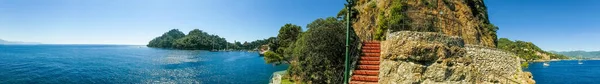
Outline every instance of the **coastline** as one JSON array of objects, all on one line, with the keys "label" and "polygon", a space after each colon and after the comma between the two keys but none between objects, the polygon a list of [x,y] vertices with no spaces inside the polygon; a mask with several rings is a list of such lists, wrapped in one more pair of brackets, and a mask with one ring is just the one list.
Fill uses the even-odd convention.
[{"label": "coastline", "polygon": [[[540,60],[526,61],[529,62],[545,62],[560,61],[567,61],[580,60],[580,59],[550,59],[552,60]],[[581,59],[582,60],[584,61],[589,60],[600,60],[600,59],[596,58],[594,59]]]}]

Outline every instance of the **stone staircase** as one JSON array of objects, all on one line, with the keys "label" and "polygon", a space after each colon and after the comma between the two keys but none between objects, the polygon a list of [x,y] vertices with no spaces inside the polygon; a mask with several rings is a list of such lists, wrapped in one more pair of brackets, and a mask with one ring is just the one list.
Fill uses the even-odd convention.
[{"label": "stone staircase", "polygon": [[362,50],[362,54],[360,57],[356,70],[354,70],[352,75],[351,78],[350,84],[378,84],[378,80],[380,59],[380,42],[378,41],[365,41],[361,50]]}]

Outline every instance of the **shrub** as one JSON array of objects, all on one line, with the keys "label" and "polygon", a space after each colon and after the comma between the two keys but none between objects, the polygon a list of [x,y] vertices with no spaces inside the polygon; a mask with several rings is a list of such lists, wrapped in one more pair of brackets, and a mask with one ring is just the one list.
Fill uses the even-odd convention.
[{"label": "shrub", "polygon": [[402,4],[401,5],[400,1],[394,1],[390,7],[391,7],[389,12],[386,12],[386,10],[382,8],[381,7],[380,12],[378,16],[377,17],[377,28],[375,29],[375,33],[374,38],[377,40],[385,40],[385,36],[387,32],[390,28],[394,28],[391,30],[409,30],[407,29],[400,29],[407,24],[402,23],[406,21],[405,17],[402,13],[404,10]]},{"label": "shrub", "polygon": [[281,55],[271,51],[268,51],[264,53],[264,58],[267,64],[268,63],[280,64],[286,62],[290,63],[285,59],[286,58]]},{"label": "shrub", "polygon": [[521,65],[521,67],[528,67],[529,66],[528,62],[523,62]]},{"label": "shrub", "polygon": [[[294,43],[293,56],[296,62],[292,63],[288,71],[293,75],[297,76],[302,82],[318,84],[340,84],[343,82],[344,64],[345,59],[344,55],[345,51],[346,29],[343,21],[337,19],[332,17],[324,19],[318,19],[307,25],[308,29],[305,33],[301,34],[301,37]],[[355,50],[350,51],[358,51],[357,44],[358,46],[358,41],[355,41],[359,38],[355,34],[351,34],[350,38],[351,42],[350,48]],[[350,52],[355,55],[360,52]]]}]

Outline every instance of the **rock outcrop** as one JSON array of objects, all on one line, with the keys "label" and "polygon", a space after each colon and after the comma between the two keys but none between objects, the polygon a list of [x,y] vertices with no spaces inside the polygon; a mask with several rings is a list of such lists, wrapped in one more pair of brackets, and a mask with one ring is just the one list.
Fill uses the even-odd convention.
[{"label": "rock outcrop", "polygon": [[[425,29],[429,31],[440,32],[452,36],[458,36],[463,38],[465,44],[469,44],[482,45],[488,47],[495,47],[497,39],[496,33],[497,27],[493,26],[488,19],[487,9],[482,0],[357,0],[357,4],[354,8],[358,11],[353,27],[359,37],[364,40],[372,40],[376,34],[379,24],[386,24],[377,19],[384,18],[397,18],[395,17],[391,17],[390,14],[402,14],[402,21],[407,23],[400,23],[405,27],[409,27],[413,29],[421,30]],[[402,8],[400,13],[391,13],[394,7],[391,7],[393,2],[399,2]],[[398,30],[388,30],[393,32]],[[390,23],[393,24],[400,24],[398,23]]]},{"label": "rock outcrop", "polygon": [[451,36],[435,32],[421,32],[401,31],[388,34],[387,41],[382,41],[381,48],[381,59],[379,79],[379,83],[384,84],[396,84],[419,83],[423,83],[427,84],[434,83],[445,83],[452,84],[475,83],[477,84],[482,83],[520,84],[535,83],[532,79],[531,73],[523,72],[520,67],[520,62],[518,57],[511,53],[485,46],[466,44],[462,38],[458,36]]}]

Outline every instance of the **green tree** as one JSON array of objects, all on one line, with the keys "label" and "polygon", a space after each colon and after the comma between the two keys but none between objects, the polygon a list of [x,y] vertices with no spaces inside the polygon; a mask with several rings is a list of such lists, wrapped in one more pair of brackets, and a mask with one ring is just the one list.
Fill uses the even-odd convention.
[{"label": "green tree", "polygon": [[[497,39],[497,33],[496,33],[499,28],[496,26],[490,23],[488,24],[484,24],[484,30],[482,31],[486,31],[483,33],[487,35],[485,36],[491,36],[492,38],[493,39]],[[499,40],[494,40],[496,42],[493,42],[497,44],[494,45],[498,45],[498,42],[497,41]]]},{"label": "green tree", "polygon": [[395,1],[391,4],[389,13],[382,9],[379,10],[380,12],[378,16],[377,17],[377,28],[375,29],[374,38],[378,40],[385,40],[386,32],[389,30],[395,31],[404,30],[409,30],[416,31],[420,29],[411,29],[411,27],[405,27],[409,25],[405,22],[409,19],[404,19],[406,18],[405,14],[403,14],[404,11],[402,3],[398,1]]},{"label": "green tree", "polygon": [[275,61],[267,61],[267,63],[273,63],[277,64],[284,63],[289,63],[290,57],[291,59],[291,54],[289,50],[291,50],[291,47],[290,47],[298,38],[302,31],[301,27],[293,24],[286,24],[280,28],[279,33],[277,37],[276,43],[272,44],[275,45],[273,55],[269,56],[270,55],[265,54],[265,60],[277,60]]},{"label": "green tree", "polygon": [[179,39],[185,36],[185,34],[177,29],[173,29],[165,33],[161,36],[155,38],[149,42],[148,47],[161,48],[173,48],[172,45],[175,40]]},{"label": "green tree", "polygon": [[204,35],[209,35],[198,29],[193,29],[195,30],[190,31],[187,36],[186,36],[182,38],[177,40],[174,44],[175,48],[180,49],[186,49],[193,50],[202,49],[206,50],[208,49],[206,45],[208,44],[208,40],[210,40]]},{"label": "green tree", "polygon": [[265,45],[272,41],[276,39],[275,37],[272,37],[268,39],[252,41],[253,42],[244,42],[244,44],[240,43],[241,42],[230,43],[224,38],[219,37],[218,35],[214,35],[208,34],[208,33],[198,29],[195,29],[191,31],[186,35],[182,32],[176,29],[173,29],[159,37],[157,37],[149,42],[148,47],[161,48],[183,49],[190,50],[201,50],[224,49],[248,50],[259,48],[261,44],[262,45]]},{"label": "green tree", "polygon": [[[280,44],[279,48],[287,48],[289,45],[297,40],[297,38],[302,31],[300,26],[295,25],[291,24],[286,24],[280,28],[279,33],[277,36],[278,40],[278,42],[276,43]],[[276,53],[280,53],[284,51],[279,51]]]},{"label": "green tree", "polygon": [[[307,25],[308,29],[305,33],[302,33],[299,39],[294,43],[293,54],[293,60],[288,71],[293,75],[299,77],[302,82],[318,84],[339,84],[343,82],[344,64],[345,56],[344,58],[345,49],[346,29],[343,21],[341,21],[333,17],[329,17],[325,19],[318,19]],[[357,45],[359,44],[357,40],[358,38],[353,32],[350,37],[351,39],[351,51],[358,51]],[[353,54],[357,54],[360,52],[350,52]]]},{"label": "green tree", "polygon": [[264,60],[268,63],[279,64],[285,64],[282,62],[289,63],[290,63],[289,60],[288,60],[279,54],[276,53],[272,51],[268,51],[264,53],[265,58],[269,58]]}]

